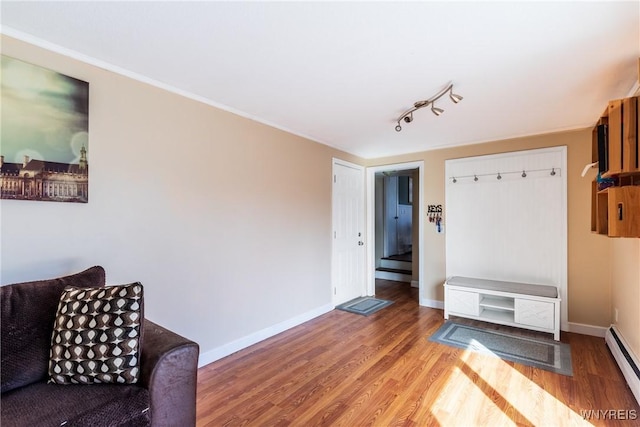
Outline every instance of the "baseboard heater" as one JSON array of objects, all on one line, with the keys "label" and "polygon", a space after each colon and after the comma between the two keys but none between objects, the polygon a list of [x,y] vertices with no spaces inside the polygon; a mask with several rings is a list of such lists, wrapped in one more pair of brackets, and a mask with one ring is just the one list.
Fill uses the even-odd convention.
[{"label": "baseboard heater", "polygon": [[640,405],[640,364],[631,352],[629,347],[614,326],[611,326],[607,331],[605,335],[605,340],[609,348],[621,370],[635,398]]}]

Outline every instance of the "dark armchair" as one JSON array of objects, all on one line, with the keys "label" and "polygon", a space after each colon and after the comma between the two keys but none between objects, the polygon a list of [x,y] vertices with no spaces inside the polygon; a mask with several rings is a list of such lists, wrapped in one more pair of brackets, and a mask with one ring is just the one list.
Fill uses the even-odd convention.
[{"label": "dark armchair", "polygon": [[105,287],[105,273],[102,267],[96,266],[77,274],[55,279],[0,286],[1,332],[1,425],[5,427],[16,426],[195,426],[195,414],[197,364],[199,349],[198,344],[143,318],[142,339],[140,346],[140,374],[137,384],[77,384],[61,385],[48,383],[48,365],[54,320],[60,296],[66,286],[87,287]]}]

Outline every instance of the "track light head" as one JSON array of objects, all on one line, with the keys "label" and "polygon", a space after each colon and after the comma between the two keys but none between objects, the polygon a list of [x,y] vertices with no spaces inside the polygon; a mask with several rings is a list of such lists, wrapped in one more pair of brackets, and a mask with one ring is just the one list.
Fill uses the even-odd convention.
[{"label": "track light head", "polygon": [[399,123],[395,128],[396,131],[399,132],[403,129],[402,128]]},{"label": "track light head", "polygon": [[435,107],[436,106],[432,105],[431,110],[436,116],[440,116],[444,111],[443,109]]},{"label": "track light head", "polygon": [[453,102],[457,104],[458,103],[463,99],[463,97],[459,95],[453,93],[451,89],[449,92],[449,96],[452,101]]},{"label": "track light head", "polygon": [[410,114],[405,116],[403,119],[405,123],[409,123],[413,121],[413,116],[411,112]]}]

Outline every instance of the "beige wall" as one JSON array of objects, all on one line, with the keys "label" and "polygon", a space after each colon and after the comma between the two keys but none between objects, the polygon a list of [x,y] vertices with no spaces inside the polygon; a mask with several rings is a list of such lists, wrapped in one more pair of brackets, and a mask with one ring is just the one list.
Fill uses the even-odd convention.
[{"label": "beige wall", "polygon": [[[568,146],[568,237],[569,321],[606,327],[612,322],[611,308],[618,307],[620,330],[640,355],[640,289],[640,248],[637,239],[611,239],[590,234],[590,179],[579,176],[590,157],[590,130],[551,134],[367,161],[163,90],[2,35],[2,53],[90,82],[90,201],[87,205],[37,202],[1,201],[1,284],[70,273],[97,263],[106,267],[109,284],[141,280],[145,286],[147,316],[199,342],[204,353],[232,344],[243,345],[245,336],[267,334],[273,325],[281,325],[330,305],[331,217],[331,158],[335,156],[354,163],[374,165],[424,160],[425,186],[419,190],[426,204],[444,204],[444,161],[448,159],[560,145]],[[422,298],[441,301],[445,269],[445,237],[426,221],[424,251],[426,291]]]},{"label": "beige wall", "polygon": [[68,274],[97,264],[106,267],[108,284],[141,281],[145,287],[146,316],[199,342],[202,353],[248,344],[246,337],[265,337],[275,329],[331,308],[331,173],[333,156],[360,164],[362,160],[336,150],[91,65],[3,36],[1,53],[90,82],[90,122],[89,139],[90,191],[88,204],[74,204],[1,200],[1,279],[3,284]]},{"label": "beige wall", "polygon": [[[583,179],[580,175],[584,165],[591,162],[591,129],[549,134],[424,152],[408,155],[368,161],[369,166],[423,160],[425,164],[425,176],[423,194],[426,204],[443,204],[446,211],[444,200],[445,192],[444,160],[473,156],[556,146],[567,146],[568,180],[568,314],[569,322],[605,327],[611,324],[610,292],[611,266],[610,251],[611,239],[591,234],[590,229],[590,217],[591,183],[595,170]],[[443,301],[442,284],[446,278],[445,265],[445,246],[446,222],[444,234],[437,234],[433,226],[426,221],[424,248],[425,276],[425,288],[424,299]]]},{"label": "beige wall", "polygon": [[640,357],[640,239],[626,238],[628,239],[612,239],[612,249],[611,253],[612,269],[611,285],[612,293],[612,313],[617,308],[619,321],[615,322],[615,314],[612,318],[612,323],[615,323],[619,331],[623,336],[637,357]]}]

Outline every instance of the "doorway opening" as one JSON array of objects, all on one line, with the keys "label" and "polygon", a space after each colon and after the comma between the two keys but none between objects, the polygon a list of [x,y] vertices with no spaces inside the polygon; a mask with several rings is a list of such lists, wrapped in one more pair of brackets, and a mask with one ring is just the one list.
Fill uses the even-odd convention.
[{"label": "doorway opening", "polygon": [[422,195],[423,169],[423,161],[372,167],[367,169],[368,206],[367,213],[368,240],[367,283],[368,295],[376,294],[376,281],[388,285],[387,281],[406,282],[407,287],[411,286],[417,289],[420,296],[423,288],[424,268],[423,255],[424,227],[424,203]]},{"label": "doorway opening", "polygon": [[413,218],[414,214],[413,197],[413,175],[417,172],[417,168],[410,170],[377,172],[375,176],[376,217],[375,228],[375,243],[376,247],[375,256],[375,278],[403,282],[411,283],[413,279]]}]

